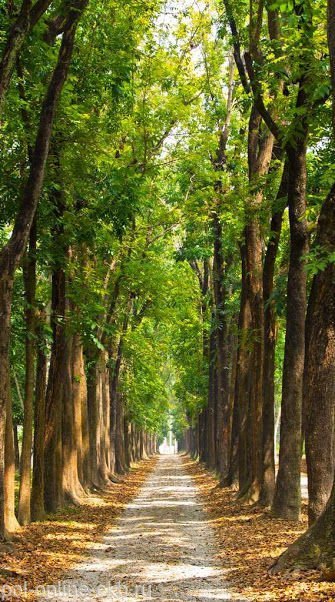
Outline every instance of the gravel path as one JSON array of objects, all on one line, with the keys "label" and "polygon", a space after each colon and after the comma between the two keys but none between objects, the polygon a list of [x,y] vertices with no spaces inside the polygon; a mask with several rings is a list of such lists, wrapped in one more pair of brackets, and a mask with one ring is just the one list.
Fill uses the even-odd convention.
[{"label": "gravel path", "polygon": [[128,505],[112,531],[106,535],[102,543],[92,549],[90,559],[73,570],[67,579],[50,588],[39,597],[40,601],[64,602],[69,601],[91,602],[110,601],[126,602],[145,601],[154,599],[163,602],[230,600],[222,568],[217,567],[216,558],[217,550],[212,530],[198,497],[195,485],[186,473],[182,459],[178,456],[161,456],[154,470],[136,499]]}]

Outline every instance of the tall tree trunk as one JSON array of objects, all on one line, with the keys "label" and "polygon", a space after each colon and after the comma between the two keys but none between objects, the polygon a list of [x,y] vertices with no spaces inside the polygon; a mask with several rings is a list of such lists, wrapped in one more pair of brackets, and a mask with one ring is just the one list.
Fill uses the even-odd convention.
[{"label": "tall tree trunk", "polygon": [[207,464],[210,469],[215,469],[216,463],[216,401],[217,397],[216,392],[216,362],[215,331],[215,318],[212,316],[212,330],[210,335],[209,350],[209,372],[208,395],[207,420]]},{"label": "tall tree trunk", "polygon": [[99,374],[99,367],[100,353],[94,350],[92,354],[88,355],[88,362],[89,366],[88,370],[87,393],[88,416],[90,451],[89,455],[90,459],[90,469],[92,484],[97,488],[102,488],[104,484],[99,473],[100,456],[101,454],[100,446],[101,442],[100,435],[101,422],[99,388],[100,383]]},{"label": "tall tree trunk", "polygon": [[44,499],[44,458],[45,428],[45,404],[47,373],[47,359],[45,347],[46,344],[44,332],[44,327],[45,317],[43,311],[40,316],[36,331],[37,337],[37,359],[36,376],[35,399],[34,424],[33,470],[31,500],[31,516],[33,521],[39,521],[43,519],[45,514]]},{"label": "tall tree trunk", "polygon": [[5,525],[5,534],[8,538],[16,531],[18,530],[19,526],[15,513],[15,455],[13,430],[12,409],[12,403],[9,395],[6,416],[5,452],[5,476],[4,480],[5,486],[5,517],[4,521]]},{"label": "tall tree trunk", "polygon": [[[297,540],[279,557],[273,568],[273,572],[296,566],[307,568],[319,568],[323,562],[333,569],[335,538],[335,492],[333,447],[334,441],[335,355],[335,264],[331,261],[319,272],[314,277],[309,301],[307,322],[305,384],[304,390],[307,397],[308,419],[308,461],[310,486],[309,491],[311,495],[309,513],[312,520],[317,519],[307,532]],[[335,250],[335,184],[321,209],[316,241],[324,254],[333,254]],[[327,507],[322,510],[326,494],[330,487],[331,492]],[[330,468],[326,464],[328,457],[334,473],[331,479]],[[316,446],[320,455],[316,454]],[[330,480],[334,481],[331,488]]]},{"label": "tall tree trunk", "polygon": [[59,98],[66,79],[72,55],[77,21],[83,11],[77,10],[74,14],[71,9],[71,17],[63,35],[57,63],[48,87],[41,111],[40,120],[31,162],[27,183],[24,190],[21,208],[16,217],[11,237],[0,253],[0,537],[4,535],[5,528],[4,521],[4,439],[6,415],[6,409],[9,404],[9,377],[8,358],[10,334],[10,321],[14,275],[24,253],[43,183],[46,163],[55,113]]},{"label": "tall tree trunk", "polygon": [[107,365],[108,359],[107,353],[105,351],[100,354],[99,371],[99,403],[100,425],[100,445],[99,468],[99,473],[104,484],[107,484],[109,480],[110,470],[110,460],[109,456],[110,448],[110,402],[109,379],[108,369]]},{"label": "tall tree trunk", "polygon": [[[333,486],[335,463],[335,422],[334,418],[335,412],[335,264],[331,261],[325,269],[317,274],[313,280],[308,307],[306,325],[306,357],[304,379],[304,390],[306,453],[308,480],[308,513],[310,525],[322,514],[328,500]],[[334,186],[323,206],[318,225],[318,232],[315,243],[323,255],[334,253],[335,247],[335,186]]]},{"label": "tall tree trunk", "polygon": [[130,426],[128,421],[127,416],[124,416],[124,438],[125,458],[125,465],[127,470],[129,469],[131,464],[130,443],[130,437],[129,426]]},{"label": "tall tree trunk", "polygon": [[52,276],[51,309],[52,345],[45,404],[45,418],[44,481],[45,509],[49,512],[54,512],[64,504],[63,473],[64,463],[62,430],[64,425],[64,395],[69,393],[68,388],[68,372],[69,352],[66,332],[67,304],[66,292],[67,286],[67,278],[65,270],[68,259],[69,251],[68,244],[64,242],[64,225],[63,220],[66,207],[60,174],[61,169],[60,156],[60,150],[55,142],[53,153],[55,160],[55,169],[59,179],[59,187],[54,193],[53,201],[54,205],[55,223],[53,230],[53,237],[57,246],[55,254]]},{"label": "tall tree trunk", "polygon": [[[318,433],[318,442],[321,446],[325,431],[328,441],[328,450],[322,446],[321,453],[322,490],[329,486],[329,474],[324,462],[334,442],[332,431],[334,424],[328,424],[334,420],[335,377],[335,308],[334,304],[335,292],[335,272],[334,265],[332,261],[314,277],[308,306],[306,340],[306,355],[304,379],[304,391],[307,396],[306,403],[308,422],[307,427],[310,452],[308,461],[311,480],[315,478],[316,464],[314,445],[316,440],[314,433]],[[308,568],[317,568],[323,561],[334,570],[335,526],[335,479],[333,479],[333,485],[329,501],[325,509],[312,526],[279,557],[273,568],[273,572],[277,572],[287,567],[299,565]],[[318,226],[317,241],[322,247],[322,252],[334,254],[335,248],[335,184],[332,189],[321,210]],[[335,0],[328,0],[328,41],[332,74],[333,131],[335,137],[335,77],[334,73],[335,59]],[[312,521],[323,503],[322,496],[315,495],[316,489],[311,487],[311,499],[309,513]],[[321,402],[321,410],[325,409],[326,417],[318,410],[319,398]]]},{"label": "tall tree trunk", "polygon": [[89,470],[88,466],[89,462],[89,444],[88,435],[87,412],[87,387],[84,360],[83,346],[80,334],[76,333],[73,338],[72,349],[72,388],[74,419],[74,433],[77,450],[77,456],[78,474],[79,480],[85,490],[89,489],[90,481]]},{"label": "tall tree trunk", "polygon": [[122,396],[119,390],[118,392],[117,390],[115,402],[116,408],[115,416],[116,420],[115,429],[115,466],[117,474],[124,474],[126,471],[125,450],[124,433],[124,408]]},{"label": "tall tree trunk", "polygon": [[[238,484],[238,463],[239,441],[239,423],[238,406],[237,402],[238,394],[237,363],[237,355],[238,351],[237,346],[237,337],[231,328],[230,343],[230,355],[229,390],[229,402],[231,415],[230,420],[231,424],[230,429],[231,434],[230,437],[229,460],[228,472],[225,477],[221,480],[220,485],[223,487],[232,487],[237,488]],[[233,320],[234,328],[236,318],[234,318]]]},{"label": "tall tree trunk", "polygon": [[[225,278],[225,272],[230,260],[224,257],[223,246],[223,234],[221,220],[222,203],[224,192],[221,178],[215,184],[215,191],[217,196],[215,206],[212,215],[212,227],[214,243],[213,262],[213,273],[214,311],[216,322],[215,326],[216,340],[216,393],[217,397],[216,438],[216,466],[221,477],[225,478],[228,472],[229,464],[230,422],[229,390],[228,323],[225,308],[226,299]],[[229,133],[233,99],[234,77],[234,60],[232,55],[229,61],[229,76],[227,96],[226,116],[224,125],[220,132],[219,143],[214,165],[216,171],[221,172],[226,169],[226,150]]]},{"label": "tall tree trunk", "polygon": [[225,266],[222,245],[222,227],[218,213],[216,211],[213,216],[214,249],[213,266],[213,282],[215,309],[215,327],[216,359],[217,381],[217,409],[216,432],[216,465],[218,472],[222,478],[226,477],[228,472],[229,464],[230,422],[229,387],[229,363],[228,340],[228,330],[227,317],[225,312],[226,296],[225,284],[224,280],[225,276]]},{"label": "tall tree trunk", "polygon": [[264,347],[264,316],[263,293],[263,242],[260,211],[263,199],[263,189],[259,189],[259,180],[267,175],[271,161],[274,139],[272,134],[262,132],[262,120],[254,105],[249,120],[248,143],[249,193],[246,209],[245,245],[246,271],[246,294],[250,311],[249,342],[249,365],[251,369],[249,375],[250,381],[249,396],[249,435],[248,439],[250,447],[250,485],[245,495],[249,502],[258,502],[260,497],[263,471],[262,452],[263,420],[263,369]]},{"label": "tall tree trunk", "polygon": [[30,523],[31,472],[31,460],[33,429],[33,406],[35,379],[35,320],[36,274],[36,245],[37,239],[36,216],[30,234],[29,250],[25,259],[23,271],[25,291],[25,300],[26,306],[25,311],[26,331],[25,354],[26,363],[25,370],[25,386],[24,409],[23,437],[22,446],[19,499],[18,516],[18,520],[22,526]]},{"label": "tall tree trunk", "polygon": [[82,420],[82,410],[83,380],[84,376],[83,371],[83,355],[81,337],[79,333],[73,334],[72,345],[71,369],[72,377],[72,401],[73,409],[74,431],[74,439],[76,443],[77,465],[78,476],[81,484],[84,484],[83,453]]},{"label": "tall tree trunk", "polygon": [[114,447],[115,459],[115,469],[117,473],[122,474],[126,472],[125,459],[124,434],[124,405],[121,393],[119,390],[119,380],[123,355],[123,336],[127,331],[128,327],[130,308],[131,306],[129,302],[123,321],[122,330],[119,341],[117,345],[116,356],[114,359],[114,367],[112,371],[110,395],[111,411],[111,433],[112,447]]},{"label": "tall tree trunk", "polygon": [[248,376],[250,371],[250,357],[248,351],[249,342],[248,335],[251,325],[251,315],[248,298],[246,292],[246,253],[245,246],[243,243],[240,248],[241,254],[242,274],[240,304],[240,308],[238,326],[238,341],[237,364],[235,398],[234,402],[238,415],[239,428],[238,461],[239,485],[239,492],[242,496],[247,492],[250,485],[250,459],[248,445],[248,427],[249,405],[249,380]]},{"label": "tall tree trunk", "polygon": [[298,520],[300,515],[301,497],[300,481],[301,463],[301,433],[303,380],[305,349],[306,286],[306,272],[304,260],[308,250],[308,234],[305,217],[306,207],[306,163],[307,129],[305,128],[304,139],[300,139],[296,147],[288,149],[289,178],[288,183],[288,199],[291,237],[290,246],[290,259],[287,289],[287,310],[285,352],[284,363],[280,439],[279,467],[273,504],[273,511],[276,516],[292,520]]},{"label": "tall tree trunk", "polygon": [[64,497],[62,476],[63,472],[62,429],[63,402],[64,394],[63,389],[65,374],[67,368],[65,363],[66,355],[65,314],[65,300],[66,278],[63,267],[55,268],[52,278],[52,320],[53,338],[46,396],[46,417],[45,440],[45,506],[47,511],[53,512],[63,505]]},{"label": "tall tree trunk", "polygon": [[285,163],[280,186],[275,201],[276,208],[271,220],[270,231],[270,236],[264,261],[263,278],[264,313],[264,357],[263,380],[263,473],[261,503],[266,506],[271,506],[275,489],[275,460],[274,437],[275,383],[275,356],[277,329],[276,310],[273,298],[275,264],[278,250],[281,231],[284,207],[287,202],[287,192],[288,176],[287,161]]},{"label": "tall tree trunk", "polygon": [[[62,403],[62,471],[63,491],[65,500],[75,504],[79,504],[84,492],[79,480],[78,471],[78,443],[76,439],[75,420],[73,400],[73,384],[72,363],[73,351],[72,347],[73,341],[73,337],[66,329],[65,323],[63,331],[64,341],[63,351],[64,355],[62,359],[63,368]],[[67,288],[65,288],[66,299],[64,300],[66,323],[68,320],[68,311]]]},{"label": "tall tree trunk", "polygon": [[20,472],[20,452],[19,445],[18,430],[18,426],[16,422],[14,420],[13,427],[14,444],[15,452],[15,468],[16,472]]}]

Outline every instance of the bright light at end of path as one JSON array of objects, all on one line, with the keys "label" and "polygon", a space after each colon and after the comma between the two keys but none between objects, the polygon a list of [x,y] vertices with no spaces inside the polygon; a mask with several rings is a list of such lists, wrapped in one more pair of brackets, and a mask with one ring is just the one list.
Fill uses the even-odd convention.
[{"label": "bright light at end of path", "polygon": [[168,435],[164,439],[163,443],[159,446],[159,453],[163,455],[173,455],[178,453],[178,445],[176,440],[172,431],[169,431]]}]

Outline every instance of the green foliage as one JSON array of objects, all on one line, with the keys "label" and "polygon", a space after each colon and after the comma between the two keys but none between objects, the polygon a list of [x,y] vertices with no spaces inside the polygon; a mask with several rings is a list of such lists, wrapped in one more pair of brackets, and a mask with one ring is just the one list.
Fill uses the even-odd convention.
[{"label": "green foliage", "polygon": [[[57,114],[43,192],[38,211],[38,304],[50,308],[51,273],[57,266],[67,273],[69,306],[66,317],[68,332],[79,332],[90,354],[108,350],[112,366],[118,344],[123,341],[121,388],[129,415],[139,426],[164,434],[171,416],[176,434],[193,421],[206,403],[208,386],[208,361],[204,347],[216,320],[211,318],[213,283],[203,294],[198,279],[207,261],[211,273],[213,252],[213,211],[217,212],[221,224],[227,298],[224,315],[234,331],[239,308],[241,272],[239,246],[248,216],[248,198],[262,187],[265,199],[258,210],[265,244],[271,235],[269,226],[281,175],[281,161],[273,161],[269,175],[250,185],[248,176],[247,125],[252,100],[242,89],[236,69],[233,73],[233,101],[224,169],[216,169],[215,164],[220,138],[226,121],[231,41],[220,2],[200,3],[133,0],[93,0],[79,26],[73,61]],[[325,26],[326,2],[321,0],[312,3],[303,20],[292,2],[280,0],[266,4],[279,12],[282,42],[270,38],[265,17],[260,40],[263,58],[255,65],[267,105],[276,117],[285,143],[296,144],[303,120],[308,119],[310,133],[308,156],[308,219],[313,240],[320,206],[334,180],[334,148],[329,136],[331,117],[329,94],[330,85]],[[48,22],[42,20],[30,35],[13,78],[0,127],[0,219],[2,244],[8,239],[29,167],[29,147],[34,141],[42,98],[58,52],[59,40],[51,45],[44,40]],[[23,420],[19,390],[23,390],[25,366],[24,349],[25,332],[22,272],[16,277],[12,322],[11,372],[15,419]],[[278,394],[282,362],[289,238],[288,217],[285,213],[272,297],[280,322],[276,378]],[[335,260],[332,254],[314,247],[307,259],[309,278]],[[244,48],[248,46],[247,31],[248,2],[240,0],[232,5]],[[311,98],[309,107],[297,107],[298,80],[307,64],[304,88]],[[8,29],[7,8],[0,10],[0,31]],[[50,341],[50,326],[46,325],[47,349]],[[56,207],[61,198],[63,212]],[[4,45],[4,35],[0,34],[0,45]]]}]

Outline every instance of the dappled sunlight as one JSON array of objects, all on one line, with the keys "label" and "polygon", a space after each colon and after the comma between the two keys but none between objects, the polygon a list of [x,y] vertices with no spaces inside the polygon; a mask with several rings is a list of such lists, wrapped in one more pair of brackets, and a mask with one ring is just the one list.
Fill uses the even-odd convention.
[{"label": "dappled sunlight", "polygon": [[218,487],[217,480],[196,462],[188,460],[183,461],[200,491],[207,513],[207,520],[216,533],[219,550],[219,559],[226,570],[226,577],[229,584],[232,600],[249,600],[255,602],[285,602],[334,601],[334,583],[321,582],[316,571],[285,573],[273,576],[267,571],[273,562],[306,528],[307,521],[305,504],[303,508],[303,517],[300,523],[274,519],[268,511],[264,511],[257,507],[246,506],[236,500],[234,491]]},{"label": "dappled sunlight", "polygon": [[[275,558],[305,529],[306,515],[300,524],[273,519],[267,511],[240,504],[235,498],[235,492],[217,487],[217,480],[207,471],[187,457],[166,457],[159,459],[155,472],[151,472],[156,461],[144,461],[137,472],[132,471],[119,483],[114,485],[94,504],[86,498],[82,507],[70,507],[64,512],[23,530],[17,537],[14,554],[5,555],[3,563],[12,573],[6,575],[6,581],[15,584],[27,581],[29,590],[35,589],[35,594],[27,593],[14,599],[25,601],[80,602],[110,601],[129,602],[148,601],[154,599],[165,602],[232,600],[236,602],[250,601],[259,602],[307,602],[311,600],[333,600],[333,584],[318,581],[315,571],[301,574],[292,573],[270,576],[267,570]],[[85,585],[89,588],[87,593],[74,592],[74,588]],[[48,586],[47,592],[37,595],[37,588],[43,584]],[[119,512],[126,504],[126,511]]]},{"label": "dappled sunlight", "polygon": [[[218,562],[216,557],[218,552],[212,530],[203,511],[197,492],[190,478],[185,472],[182,459],[178,457],[161,456],[155,470],[137,497],[130,502],[112,530],[104,537],[103,542],[93,547],[90,558],[76,566],[66,580],[61,582],[59,592],[51,592],[40,597],[39,600],[50,600],[62,602],[66,600],[109,600],[118,599],[128,602],[139,598],[135,595],[136,588],[142,588],[141,600],[154,599],[163,601],[186,600],[226,600],[231,599],[226,581],[226,571]],[[124,589],[119,598],[115,598],[113,591],[120,583]],[[83,583],[90,593],[78,595],[76,591]],[[97,598],[91,592],[98,591],[99,586],[102,592]]]},{"label": "dappled sunlight", "polygon": [[[6,583],[13,586],[22,586],[26,582],[28,593],[22,593],[14,600],[31,601],[36,600],[36,596],[32,592],[35,588],[47,584],[55,584],[74,566],[86,561],[91,553],[99,553],[104,547],[101,541],[101,536],[112,528],[120,512],[129,501],[134,497],[152,469],[157,460],[145,460],[140,463],[136,471],[132,470],[118,484],[114,484],[100,495],[85,497],[81,506],[65,508],[62,512],[55,515],[50,515],[46,521],[34,523],[28,527],[23,529],[16,535],[14,548],[1,556],[0,573],[0,583]],[[153,518],[148,515],[148,519]]]}]

